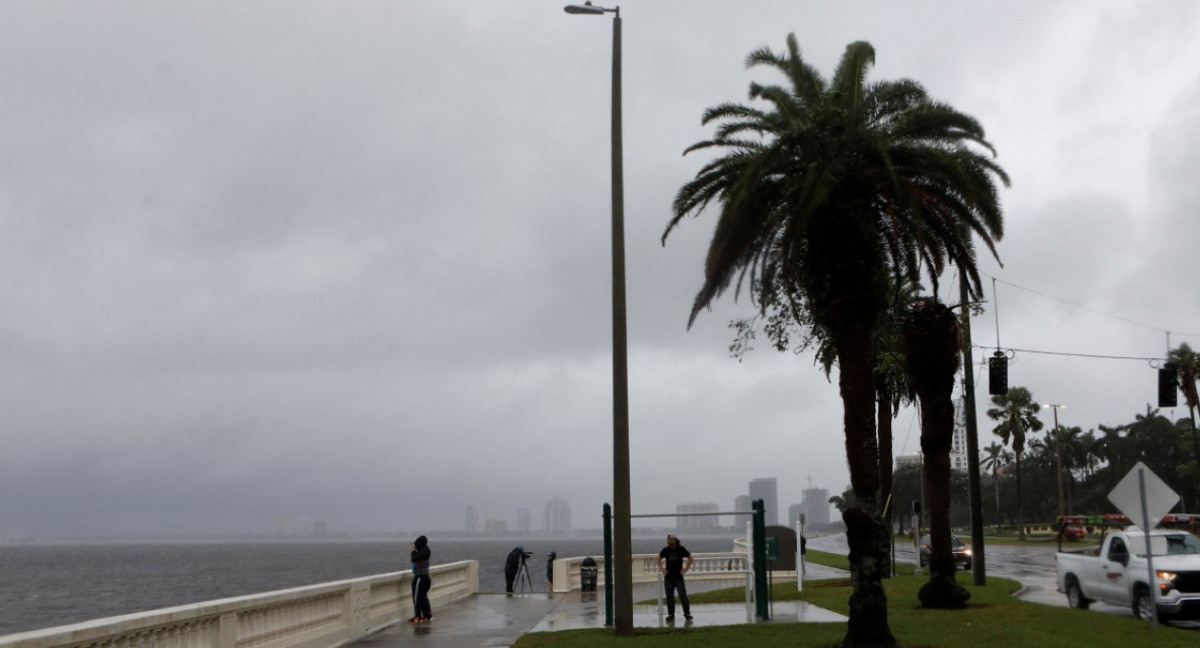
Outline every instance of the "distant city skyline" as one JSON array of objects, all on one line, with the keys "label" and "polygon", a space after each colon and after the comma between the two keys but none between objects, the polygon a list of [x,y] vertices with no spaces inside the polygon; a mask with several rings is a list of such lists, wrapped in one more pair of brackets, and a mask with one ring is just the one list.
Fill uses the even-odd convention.
[{"label": "distant city skyline", "polygon": [[758,478],[751,481],[748,486],[749,494],[752,503],[757,500],[762,500],[764,504],[764,523],[768,526],[778,525],[779,514],[778,499],[778,484],[775,477]]}]

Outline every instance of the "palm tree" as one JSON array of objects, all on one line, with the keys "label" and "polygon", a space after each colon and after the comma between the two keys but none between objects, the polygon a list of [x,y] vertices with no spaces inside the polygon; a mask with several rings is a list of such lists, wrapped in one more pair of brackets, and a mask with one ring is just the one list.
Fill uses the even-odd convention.
[{"label": "palm tree", "polygon": [[1084,472],[1088,469],[1090,445],[1089,439],[1078,426],[1069,428],[1060,426],[1056,440],[1056,452],[1061,452],[1062,466],[1066,473],[1067,483],[1066,511],[1068,515],[1074,511],[1075,495],[1075,485],[1078,480],[1076,471]]},{"label": "palm tree", "polygon": [[1037,417],[1040,407],[1033,399],[1028,389],[1023,387],[1011,387],[1006,395],[993,396],[992,401],[995,406],[987,411],[988,417],[1000,422],[992,431],[1002,438],[1004,445],[1008,445],[1013,449],[1015,460],[1017,499],[1017,517],[1018,539],[1025,540],[1023,521],[1021,487],[1021,457],[1025,449],[1027,431],[1037,431],[1042,429],[1043,425]]},{"label": "palm tree", "polygon": [[1000,496],[998,473],[999,468],[1007,464],[1009,460],[1003,446],[993,441],[985,450],[985,456],[980,465],[986,470],[990,471],[992,476],[995,494],[997,522],[998,526],[1001,519]]},{"label": "palm tree", "polygon": [[952,397],[962,343],[959,320],[950,308],[932,298],[914,305],[906,316],[902,328],[902,346],[907,371],[918,394],[921,417],[921,446],[924,459],[924,480],[930,517],[930,580],[919,590],[919,598],[923,606],[929,608],[962,608],[970,596],[966,589],[954,583],[957,569],[951,547],[950,511],[951,449],[954,426],[955,408]]},{"label": "palm tree", "polygon": [[[1168,362],[1174,365],[1178,371],[1180,387],[1184,394],[1186,403],[1189,410],[1191,425],[1192,444],[1195,461],[1195,469],[1200,475],[1200,442],[1197,438],[1196,412],[1200,405],[1200,396],[1197,391],[1197,382],[1200,378],[1197,370],[1200,363],[1200,358],[1190,347],[1187,343],[1181,343],[1179,347],[1168,352]],[[1200,501],[1200,479],[1196,479],[1198,489],[1195,493],[1196,501]]]},{"label": "palm tree", "polygon": [[714,200],[721,208],[705,262],[704,281],[694,301],[688,325],[735,281],[740,289],[748,276],[760,310],[799,311],[830,341],[837,358],[847,461],[857,506],[844,511],[854,589],[849,604],[850,618],[844,645],[895,645],[888,623],[882,577],[889,570],[888,530],[878,517],[879,459],[875,430],[872,337],[887,302],[887,286],[919,281],[924,268],[935,278],[951,262],[969,277],[974,294],[983,292],[975,265],[974,235],[992,252],[1003,231],[996,182],[1009,182],[1002,169],[976,147],[992,152],[978,121],[930,98],[919,84],[910,80],[866,82],[876,52],[866,41],[849,44],[830,81],[802,59],[794,34],[787,36],[787,51],[779,55],[764,47],[747,56],[747,67],[768,66],[783,74],[788,86],[750,84],[750,99],[766,103],[765,109],[726,102],[705,110],[703,124],[718,123],[714,137],[689,147],[684,154],[713,149],[724,153],[701,168],[694,179],[680,188],[663,239],[689,214],[698,214]]}]

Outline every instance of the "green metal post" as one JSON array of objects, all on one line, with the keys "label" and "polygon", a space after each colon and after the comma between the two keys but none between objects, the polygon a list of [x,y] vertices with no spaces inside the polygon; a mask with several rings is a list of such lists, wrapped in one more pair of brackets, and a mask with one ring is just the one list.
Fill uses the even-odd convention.
[{"label": "green metal post", "polygon": [[606,502],[603,507],[604,558],[605,584],[604,588],[605,596],[605,627],[612,627],[614,622],[613,575],[612,515],[612,506]]},{"label": "green metal post", "polygon": [[763,499],[757,499],[752,503],[753,513],[753,546],[756,613],[758,618],[765,621],[769,619],[769,594],[767,578],[767,569],[765,531],[765,505]]}]

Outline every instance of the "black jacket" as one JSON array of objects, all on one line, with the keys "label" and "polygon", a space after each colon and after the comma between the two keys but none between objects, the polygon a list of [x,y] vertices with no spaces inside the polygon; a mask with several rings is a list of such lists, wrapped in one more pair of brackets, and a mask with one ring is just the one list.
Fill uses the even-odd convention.
[{"label": "black jacket", "polygon": [[431,555],[431,551],[428,546],[428,542],[426,536],[422,535],[414,542],[415,549],[410,552],[412,564],[412,570],[415,575],[429,575],[429,562]]}]

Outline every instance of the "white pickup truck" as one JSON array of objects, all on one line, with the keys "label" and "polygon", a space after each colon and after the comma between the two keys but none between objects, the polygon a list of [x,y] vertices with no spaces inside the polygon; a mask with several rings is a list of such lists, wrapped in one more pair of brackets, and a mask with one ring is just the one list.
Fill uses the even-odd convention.
[{"label": "white pickup truck", "polygon": [[[1066,594],[1070,607],[1084,609],[1094,601],[1130,607],[1137,618],[1150,620],[1152,612],[1146,554],[1146,536],[1139,528],[1130,527],[1122,531],[1107,534],[1100,547],[1073,552],[1059,552],[1056,557],[1057,581],[1058,590]],[[1200,617],[1200,539],[1183,530],[1153,530],[1150,535],[1150,543],[1156,575],[1154,585],[1158,590],[1158,612],[1160,620]]]}]

